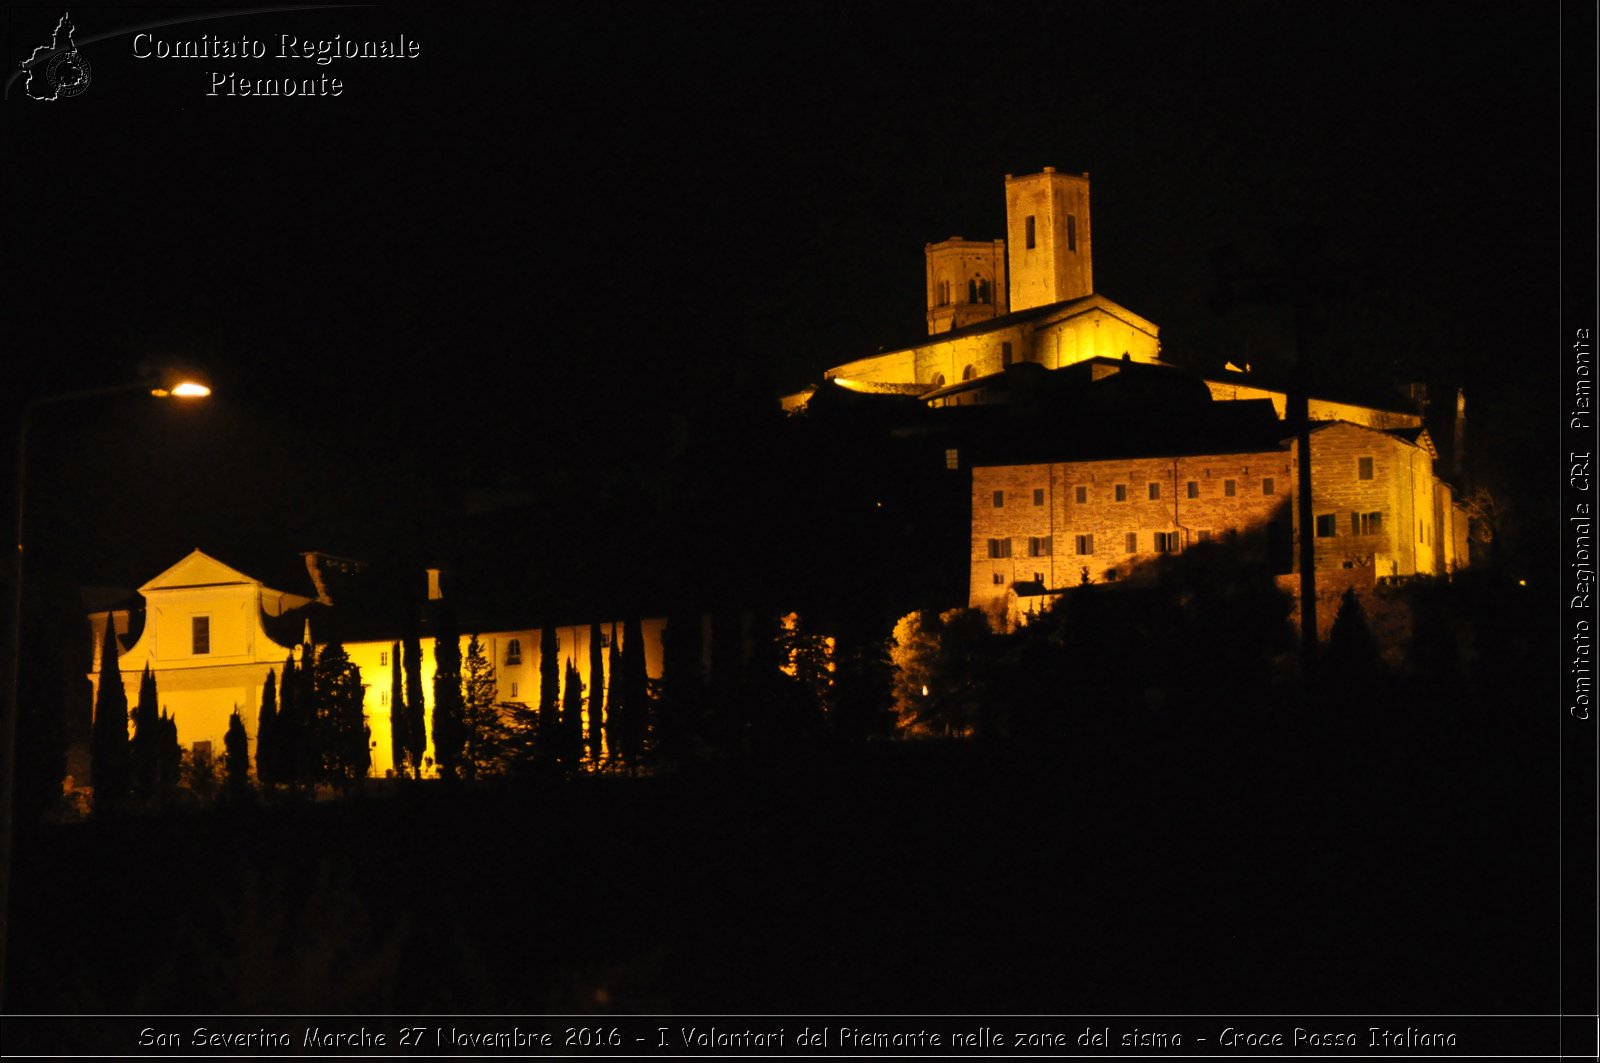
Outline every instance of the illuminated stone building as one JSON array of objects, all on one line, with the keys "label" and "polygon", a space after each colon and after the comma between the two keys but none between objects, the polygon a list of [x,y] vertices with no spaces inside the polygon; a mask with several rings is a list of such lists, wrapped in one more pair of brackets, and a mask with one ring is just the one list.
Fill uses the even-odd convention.
[{"label": "illuminated stone building", "polygon": [[[340,638],[352,662],[360,669],[372,750],[372,773],[380,777],[393,768],[391,736],[392,655],[400,630],[371,631],[394,621],[348,614],[367,612],[354,605],[346,609],[327,594],[336,571],[360,566],[316,553],[305,555],[307,573],[315,595],[279,591],[197,550],[139,588],[142,604],[90,614],[96,649],[88,679],[98,692],[105,623],[114,623],[120,649],[118,666],[130,705],[136,703],[141,672],[148,664],[156,678],[160,701],[176,721],[180,743],[201,755],[220,756],[230,714],[237,709],[250,737],[253,754],[263,687],[270,672],[281,676],[286,659],[295,655],[309,634],[321,646],[331,632],[359,637]],[[511,626],[478,631],[480,645],[495,668],[498,701],[536,705],[539,697],[541,628]],[[588,624],[557,627],[559,657],[575,664],[586,689],[592,689]],[[433,637],[421,637],[422,682],[429,732],[428,757],[432,757],[431,724],[435,662]],[[660,676],[662,619],[643,621],[647,674]],[[429,571],[429,596],[439,596],[438,572]],[[459,640],[465,657],[469,632]],[[602,636],[609,643],[611,625],[605,624]]]},{"label": "illuminated stone building", "polygon": [[[1287,392],[1246,371],[1197,374],[1163,362],[1157,326],[1094,290],[1089,174],[1006,175],[1006,238],[988,243],[954,238],[926,246],[929,339],[832,367],[819,385],[782,400],[791,413],[839,406],[847,394],[878,403],[896,420],[887,436],[938,445],[947,472],[970,470],[969,604],[985,609],[1000,625],[1079,582],[1138,579],[1156,558],[1205,542],[1249,536],[1266,550],[1276,571],[1289,574],[1295,566],[1297,463],[1286,416]],[[1437,456],[1418,408],[1312,395],[1312,470],[1317,570],[1366,573],[1368,580],[1446,574],[1467,563],[1467,521],[1433,464]],[[906,418],[903,403],[918,399],[933,418]]]},{"label": "illuminated stone building", "polygon": [[[1298,529],[1298,467],[1292,437],[1258,449],[1239,451],[1198,444],[1179,453],[973,467],[969,605],[983,609],[998,626],[1007,626],[1024,613],[1038,610],[1062,590],[1088,582],[1106,583],[1150,578],[1158,559],[1207,542],[1236,543],[1245,535],[1279,572],[1293,570]],[[1376,579],[1448,574],[1467,563],[1467,523],[1447,484],[1433,473],[1433,445],[1424,429],[1379,430],[1346,422],[1323,422],[1312,430],[1316,565],[1319,570],[1362,570]]]}]

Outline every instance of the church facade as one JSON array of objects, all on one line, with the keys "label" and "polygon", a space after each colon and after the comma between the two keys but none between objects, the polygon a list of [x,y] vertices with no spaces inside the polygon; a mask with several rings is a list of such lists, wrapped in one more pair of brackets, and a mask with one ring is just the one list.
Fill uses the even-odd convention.
[{"label": "church facade", "polygon": [[[130,705],[136,703],[141,672],[147,665],[156,678],[160,701],[176,721],[180,743],[197,756],[220,757],[230,715],[238,710],[250,739],[253,759],[263,687],[315,635],[313,614],[339,605],[326,597],[315,554],[306,555],[309,581],[317,595],[279,591],[197,549],[139,588],[143,606],[90,614],[96,649],[88,679],[97,695],[102,676],[105,625],[114,625],[119,656],[116,665]],[[397,630],[385,638],[350,639],[342,643],[352,662],[360,669],[374,776],[392,771],[392,658],[402,634]],[[534,626],[477,632],[484,653],[494,666],[498,702],[538,704],[543,630]],[[590,675],[590,625],[557,626],[560,661],[574,663],[586,692],[594,689],[595,677]],[[435,645],[432,636],[420,639],[429,759],[433,754],[431,731]],[[663,620],[646,619],[642,625],[647,675],[661,676]],[[609,654],[602,654],[601,690],[609,679]],[[614,626],[604,624],[601,636],[607,650]],[[438,595],[437,574],[429,582],[429,594]],[[470,632],[460,637],[461,654],[465,654]]]}]

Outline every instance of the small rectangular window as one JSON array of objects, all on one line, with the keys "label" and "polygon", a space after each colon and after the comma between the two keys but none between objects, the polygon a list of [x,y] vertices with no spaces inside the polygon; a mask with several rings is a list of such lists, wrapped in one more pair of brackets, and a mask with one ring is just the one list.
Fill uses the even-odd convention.
[{"label": "small rectangular window", "polygon": [[1148,498],[1151,500],[1159,500],[1161,497],[1161,486],[1159,482],[1150,482],[1148,485]]},{"label": "small rectangular window", "polygon": [[196,616],[191,618],[192,655],[204,655],[209,654],[209,616]]},{"label": "small rectangular window", "polygon": [[1087,504],[1088,500],[1088,490],[1087,486],[1075,486],[1074,493],[1075,503],[1081,505]]},{"label": "small rectangular window", "polygon": [[1094,552],[1094,538],[1092,534],[1081,534],[1076,536],[1076,553],[1079,555],[1092,555]]},{"label": "small rectangular window", "polygon": [[1045,491],[1041,488],[1035,488],[1032,493],[1034,506],[1043,506],[1045,503]]},{"label": "small rectangular window", "polygon": [[1036,246],[1035,223],[1035,216],[1031,215],[1025,217],[1025,247],[1032,250]]},{"label": "small rectangular window", "polygon": [[1199,497],[1199,483],[1196,481],[1188,481],[1186,485],[1186,497],[1190,499],[1194,499]]},{"label": "small rectangular window", "polygon": [[994,585],[1003,585],[1004,578],[1001,572],[994,572],[992,575],[992,581]]},{"label": "small rectangular window", "polygon": [[1011,540],[1007,538],[992,538],[987,540],[988,556],[992,559],[1009,558],[1011,554]]},{"label": "small rectangular window", "polygon": [[1235,479],[1225,479],[1224,484],[1224,495],[1227,497],[1235,497],[1237,487]]},{"label": "small rectangular window", "polygon": [[388,651],[380,651],[380,666],[388,666]]},{"label": "small rectangular window", "polygon": [[1358,479],[1363,480],[1372,480],[1374,477],[1374,459],[1371,456],[1358,458]]},{"label": "small rectangular window", "polygon": [[1336,533],[1336,514],[1323,514],[1316,517],[1316,537],[1322,538],[1327,537],[1334,537]]},{"label": "small rectangular window", "polygon": [[1157,552],[1163,553],[1176,552],[1178,548],[1178,532],[1155,532],[1154,537],[1154,547]]},{"label": "small rectangular window", "polygon": [[993,507],[1001,509],[1004,505],[1004,490],[998,490],[993,492],[992,501]]},{"label": "small rectangular window", "polygon": [[380,691],[380,707],[387,707],[389,704],[390,691]]},{"label": "small rectangular window", "polygon": [[1110,568],[1105,571],[1104,579],[1108,582],[1114,582],[1119,578],[1119,574],[1117,568]]},{"label": "small rectangular window", "polygon": [[1066,234],[1067,250],[1076,252],[1076,222],[1075,215],[1069,214],[1066,218]]},{"label": "small rectangular window", "polygon": [[519,684],[514,681],[510,683],[510,697],[514,698],[518,697],[519,689]]},{"label": "small rectangular window", "polygon": [[1209,530],[1197,530],[1196,537],[1198,542],[1207,542],[1211,539],[1211,534]]},{"label": "small rectangular window", "polygon": [[1001,361],[1002,367],[1009,367],[1013,361],[1013,354],[1012,343],[1004,340],[1001,344]]},{"label": "small rectangular window", "polygon": [[1125,539],[1125,552],[1130,554],[1138,552],[1138,536],[1137,532],[1127,532]]},{"label": "small rectangular window", "polygon": [[1380,534],[1382,530],[1381,519],[1381,512],[1370,512],[1368,513],[1353,513],[1351,521],[1353,534],[1362,535]]},{"label": "small rectangular window", "polygon": [[1263,495],[1275,495],[1275,479],[1271,477],[1267,477],[1262,479],[1262,491]]},{"label": "small rectangular window", "polygon": [[1116,484],[1114,490],[1114,497],[1116,502],[1125,502],[1127,499],[1127,484]]},{"label": "small rectangular window", "polygon": [[1033,557],[1050,556],[1052,552],[1052,539],[1048,536],[1029,538],[1029,556]]},{"label": "small rectangular window", "polygon": [[959,451],[954,448],[945,449],[945,466],[947,470],[954,470],[959,469]]}]

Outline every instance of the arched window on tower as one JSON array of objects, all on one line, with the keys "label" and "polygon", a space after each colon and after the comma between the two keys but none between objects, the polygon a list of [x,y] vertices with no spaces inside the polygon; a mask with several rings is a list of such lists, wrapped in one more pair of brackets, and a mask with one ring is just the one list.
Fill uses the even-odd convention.
[{"label": "arched window on tower", "polygon": [[964,382],[973,379],[976,375],[975,367],[969,363],[963,368],[961,378]]},{"label": "arched window on tower", "polygon": [[969,304],[978,302],[978,294],[977,281],[973,279],[967,282],[968,294],[967,300]]},{"label": "arched window on tower", "polygon": [[985,278],[979,278],[977,285],[977,301],[982,304],[988,304],[990,301],[990,289],[988,280]]}]

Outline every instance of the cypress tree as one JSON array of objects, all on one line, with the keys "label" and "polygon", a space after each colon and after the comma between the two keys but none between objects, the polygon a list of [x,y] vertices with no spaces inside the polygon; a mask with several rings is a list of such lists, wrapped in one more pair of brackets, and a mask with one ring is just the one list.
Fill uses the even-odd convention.
[{"label": "cypress tree", "polygon": [[426,697],[422,677],[422,653],[416,611],[408,606],[403,640],[406,720],[405,732],[409,757],[413,774],[420,778],[427,749]]},{"label": "cypress tree", "polygon": [[559,726],[559,749],[558,758],[565,766],[574,767],[581,758],[583,747],[582,716],[584,697],[584,686],[579,672],[574,661],[569,658],[565,670],[565,688],[562,703],[562,714]]},{"label": "cypress tree", "polygon": [[314,672],[318,718],[322,737],[323,775],[338,781],[347,788],[354,781],[365,777],[370,768],[370,734],[363,709],[363,692],[359,668],[349,658],[341,643],[335,640],[323,648],[317,659]]},{"label": "cypress tree", "polygon": [[132,715],[134,731],[129,744],[130,786],[132,795],[136,801],[149,801],[157,791],[159,724],[160,713],[156,681],[147,663],[141,675],[138,699]]},{"label": "cypress tree", "polygon": [[295,700],[298,722],[295,773],[301,781],[314,782],[323,777],[326,752],[330,745],[325,716],[320,710],[316,681],[317,654],[314,643],[308,638],[302,645],[302,655],[296,671],[297,686]]},{"label": "cypress tree", "polygon": [[274,742],[271,751],[274,781],[284,783],[299,782],[300,746],[302,741],[300,712],[296,696],[300,684],[295,672],[297,666],[292,653],[286,658],[284,669],[279,678],[278,718],[274,730]]},{"label": "cypress tree", "polygon": [[394,774],[403,777],[406,773],[405,763],[411,745],[407,732],[409,717],[405,704],[401,660],[401,643],[397,641],[392,644],[389,709],[390,708],[391,752]]},{"label": "cypress tree", "polygon": [[560,684],[559,640],[554,625],[546,623],[541,631],[540,642],[540,695],[538,711],[539,739],[545,743],[560,744],[555,733],[558,713]]},{"label": "cypress tree", "polygon": [[619,753],[619,735],[617,729],[618,713],[622,711],[622,672],[620,652],[620,641],[616,623],[613,621],[611,625],[607,675],[605,737],[608,750],[614,759]]},{"label": "cypress tree", "polygon": [[602,742],[605,686],[604,681],[604,661],[601,625],[597,622],[590,624],[589,639],[589,668],[588,729],[587,735],[588,753],[591,765],[598,768],[602,757]]},{"label": "cypress tree", "polygon": [[178,786],[182,768],[182,753],[175,719],[163,708],[156,723],[155,755],[156,769],[155,778],[156,792],[162,795],[169,794]]},{"label": "cypress tree", "polygon": [[256,773],[258,781],[264,786],[279,781],[275,770],[275,751],[277,720],[277,687],[275,670],[270,670],[263,685],[256,742]]},{"label": "cypress tree", "polygon": [[622,686],[619,706],[615,711],[618,736],[617,750],[631,770],[636,770],[642,763],[645,739],[648,728],[648,680],[641,621],[636,615],[625,621],[620,664]]},{"label": "cypress tree", "polygon": [[230,717],[224,742],[226,753],[226,784],[229,791],[236,794],[243,792],[248,787],[249,777],[249,765],[248,736],[236,705]]},{"label": "cypress tree", "polygon": [[95,810],[101,813],[114,811],[120,807],[128,792],[130,754],[128,734],[128,706],[118,664],[118,652],[113,619],[108,614],[102,651],[100,683],[96,695],[91,741]]},{"label": "cypress tree", "polygon": [[461,651],[452,611],[447,601],[440,600],[435,627],[435,670],[432,730],[435,762],[443,777],[453,778],[460,766],[465,743],[461,680]]},{"label": "cypress tree", "polygon": [[496,688],[493,664],[488,660],[478,636],[474,633],[469,640],[466,656],[462,666],[463,750],[462,767],[469,778],[491,773],[498,768],[504,744],[500,719],[495,706]]}]

